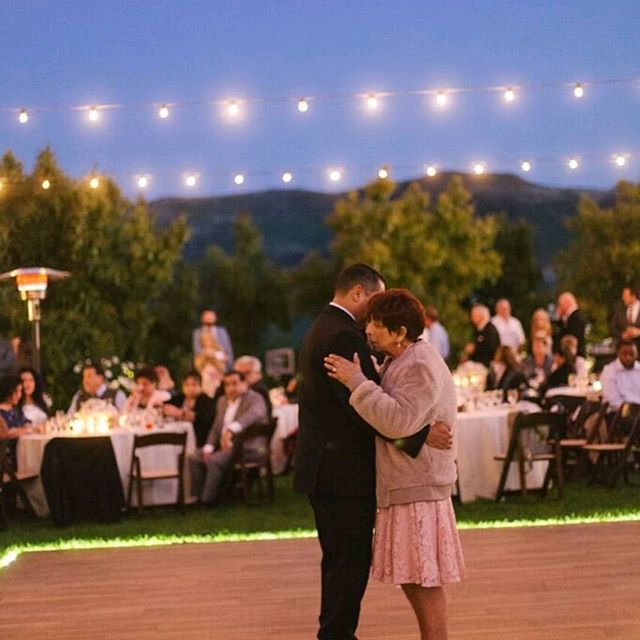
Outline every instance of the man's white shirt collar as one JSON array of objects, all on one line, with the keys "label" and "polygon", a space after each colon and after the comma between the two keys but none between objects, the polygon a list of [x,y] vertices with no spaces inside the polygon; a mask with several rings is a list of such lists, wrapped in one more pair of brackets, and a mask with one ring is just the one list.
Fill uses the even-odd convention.
[{"label": "man's white shirt collar", "polygon": [[332,301],[328,305],[333,306],[343,311],[347,314],[355,321],[356,319],[354,315],[348,310],[342,306]]}]

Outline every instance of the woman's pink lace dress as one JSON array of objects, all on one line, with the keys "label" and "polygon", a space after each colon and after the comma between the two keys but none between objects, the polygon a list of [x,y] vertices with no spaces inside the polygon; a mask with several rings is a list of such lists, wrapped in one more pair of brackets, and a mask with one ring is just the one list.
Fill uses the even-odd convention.
[{"label": "woman's pink lace dress", "polygon": [[392,506],[378,509],[376,519],[372,567],[372,576],[382,582],[401,584],[414,583],[428,588],[461,581],[464,574],[464,563],[451,499],[437,501],[419,502]]}]

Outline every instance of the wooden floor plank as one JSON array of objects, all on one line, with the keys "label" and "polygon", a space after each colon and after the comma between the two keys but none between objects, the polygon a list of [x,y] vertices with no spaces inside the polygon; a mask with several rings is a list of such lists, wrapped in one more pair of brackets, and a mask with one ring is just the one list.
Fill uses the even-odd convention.
[{"label": "wooden floor plank", "polygon": [[[75,640],[216,638],[222,640],[267,639],[298,640],[314,637],[319,597],[319,548],[316,540],[292,540],[165,547],[33,553],[25,554],[0,573],[1,640],[22,640],[29,637]],[[479,530],[461,532],[467,567],[467,580],[450,588],[451,638],[463,640],[640,640],[640,523],[623,523],[539,528]],[[415,621],[399,588],[371,582],[364,601],[359,636],[362,640],[414,640],[417,636]]]}]

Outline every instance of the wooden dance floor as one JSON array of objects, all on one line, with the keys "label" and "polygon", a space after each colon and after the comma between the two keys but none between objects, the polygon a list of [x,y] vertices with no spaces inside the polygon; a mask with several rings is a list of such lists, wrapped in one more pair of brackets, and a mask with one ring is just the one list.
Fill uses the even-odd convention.
[{"label": "wooden dance floor", "polygon": [[[319,586],[317,540],[303,540],[24,554],[0,574],[0,639],[7,640],[31,638],[92,639],[166,639],[209,638],[219,640],[279,639],[301,640],[314,638]],[[640,522],[562,527],[466,531],[461,534],[468,569],[467,581],[450,589],[451,639],[568,640],[635,640],[640,638]],[[363,640],[415,640],[418,636],[413,616],[398,587],[371,582],[364,601],[359,636]]]}]

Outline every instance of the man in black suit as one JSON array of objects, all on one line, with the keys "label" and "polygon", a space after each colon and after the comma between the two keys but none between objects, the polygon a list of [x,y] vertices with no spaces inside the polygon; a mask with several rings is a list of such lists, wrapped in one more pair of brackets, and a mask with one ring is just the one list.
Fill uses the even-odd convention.
[{"label": "man in black suit", "polygon": [[500,336],[497,329],[491,322],[491,317],[489,309],[485,305],[477,304],[471,308],[470,314],[470,318],[475,330],[475,335],[474,342],[467,344],[465,348],[465,353],[468,359],[482,364],[488,368],[500,344]]},{"label": "man in black suit", "polygon": [[640,301],[637,289],[629,286],[623,288],[621,296],[623,306],[615,313],[611,322],[611,334],[618,344],[624,340],[632,340],[640,351]]},{"label": "man in black suit", "polygon": [[578,341],[578,346],[577,355],[583,357],[586,355],[586,323],[578,307],[577,301],[574,295],[570,292],[564,292],[559,295],[557,305],[557,310],[559,321],[558,330],[554,337],[554,351],[559,353],[561,340],[566,335],[573,335]]},{"label": "man in black suit", "polygon": [[[322,553],[322,594],[318,638],[324,640],[354,640],[360,611],[360,603],[367,585],[371,560],[372,534],[375,517],[375,432],[350,406],[348,388],[327,376],[323,358],[333,352],[351,360],[357,352],[366,377],[379,381],[360,322],[365,319],[368,300],[376,293],[384,290],[384,280],[380,274],[367,265],[357,264],[344,270],[337,279],[333,301],[318,315],[305,338],[300,355],[299,431],[296,442],[294,491],[308,495],[313,509]],[[447,426],[439,424],[421,433],[422,443],[428,430],[430,444],[446,449],[446,444],[434,444],[437,438],[448,439]]]}]

